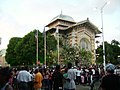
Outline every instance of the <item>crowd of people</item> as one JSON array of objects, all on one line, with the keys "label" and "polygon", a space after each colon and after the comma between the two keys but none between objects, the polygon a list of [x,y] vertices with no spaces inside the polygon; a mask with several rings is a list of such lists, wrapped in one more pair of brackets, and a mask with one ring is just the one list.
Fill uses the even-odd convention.
[{"label": "crowd of people", "polygon": [[120,79],[119,75],[115,75],[114,73],[115,67],[113,64],[106,65],[106,73],[105,71],[103,67],[104,66],[99,66],[99,67],[95,65],[87,66],[72,66],[72,63],[69,63],[65,66],[57,65],[54,67],[43,67],[45,66],[37,67],[29,67],[25,66],[19,67],[8,67],[0,68],[0,90],[42,90],[40,89],[47,90],[74,90],[76,89],[76,85],[86,85],[90,86],[90,90],[93,90],[95,82],[100,81],[101,83],[98,89],[101,90],[120,90]]}]

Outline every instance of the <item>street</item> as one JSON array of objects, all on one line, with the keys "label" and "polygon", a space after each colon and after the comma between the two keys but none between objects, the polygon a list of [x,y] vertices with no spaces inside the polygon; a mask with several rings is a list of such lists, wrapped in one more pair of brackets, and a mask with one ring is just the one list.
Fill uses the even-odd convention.
[{"label": "street", "polygon": [[[82,85],[78,84],[80,85],[76,85],[76,90],[90,90],[90,86],[86,85]],[[100,82],[96,82],[93,90],[98,90],[98,88],[100,84]]]},{"label": "street", "polygon": [[76,85],[76,90],[90,90],[90,86],[84,85],[85,86],[81,85]]}]

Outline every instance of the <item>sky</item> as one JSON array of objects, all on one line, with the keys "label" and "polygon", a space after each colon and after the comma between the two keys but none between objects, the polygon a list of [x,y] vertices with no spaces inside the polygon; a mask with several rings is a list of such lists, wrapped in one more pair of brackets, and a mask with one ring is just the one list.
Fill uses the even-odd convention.
[{"label": "sky", "polygon": [[[92,23],[98,27],[100,31],[102,31],[101,29],[102,25],[101,16],[101,8],[108,0],[4,0],[0,0],[0,37],[2,38],[1,42],[0,49],[6,49],[8,44],[9,44],[9,40],[13,37],[22,37],[35,29],[39,29],[42,32],[45,25],[47,25],[51,20],[62,12],[62,14],[71,16],[76,22],[79,22],[88,18]],[[120,25],[119,21],[120,15],[120,0],[109,0],[110,4],[105,6],[103,9],[103,26],[104,36],[104,40],[110,43],[114,39],[120,42]],[[100,41],[102,41],[102,36],[98,38],[96,38]]]}]

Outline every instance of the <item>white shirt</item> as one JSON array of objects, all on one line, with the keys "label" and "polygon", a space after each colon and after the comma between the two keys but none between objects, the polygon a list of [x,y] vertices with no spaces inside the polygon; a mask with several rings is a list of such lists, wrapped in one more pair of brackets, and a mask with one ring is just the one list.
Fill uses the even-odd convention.
[{"label": "white shirt", "polygon": [[95,74],[95,70],[93,69],[92,68],[93,76]]},{"label": "white shirt", "polygon": [[66,78],[70,79],[70,82],[68,84],[68,89],[75,89],[76,87],[74,80],[76,79],[76,74],[74,70],[75,69],[69,69],[67,73],[68,75],[68,77]]},{"label": "white shirt", "polygon": [[[75,68],[73,69],[75,73],[75,77],[77,74],[77,69]],[[76,77],[75,78],[76,80]]]},{"label": "white shirt", "polygon": [[77,70],[77,75],[75,76],[80,76],[81,72],[80,70]]},{"label": "white shirt", "polygon": [[30,73],[25,70],[23,70],[19,72],[17,78],[18,81],[21,82],[27,82],[32,81],[32,78]]}]

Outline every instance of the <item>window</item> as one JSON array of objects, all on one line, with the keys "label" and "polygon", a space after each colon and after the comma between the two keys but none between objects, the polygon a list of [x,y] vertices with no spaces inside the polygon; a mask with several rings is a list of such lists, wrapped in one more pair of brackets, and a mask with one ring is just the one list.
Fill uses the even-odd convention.
[{"label": "window", "polygon": [[90,44],[88,40],[84,38],[80,40],[80,47],[83,49],[90,50],[91,46],[90,48]]}]

